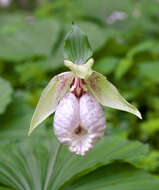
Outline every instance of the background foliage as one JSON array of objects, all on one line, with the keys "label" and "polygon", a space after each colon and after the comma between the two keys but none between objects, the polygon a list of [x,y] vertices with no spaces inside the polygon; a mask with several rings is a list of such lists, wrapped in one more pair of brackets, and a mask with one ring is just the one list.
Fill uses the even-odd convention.
[{"label": "background foliage", "polygon": [[[93,189],[108,190],[158,190],[159,184],[159,71],[159,4],[158,0],[123,0],[119,2],[115,0],[57,0],[47,1],[37,0],[33,1],[29,0],[12,1],[7,7],[2,7],[2,1],[0,0],[0,113],[0,190],[40,190],[71,189],[88,190]],[[70,29],[73,21],[87,33],[91,45],[94,52],[93,56],[95,60],[94,70],[103,73],[110,81],[114,83],[124,97],[133,104],[138,107],[142,114],[144,120],[140,120],[131,114],[111,109],[104,108],[107,121],[107,128],[105,136],[87,156],[83,158],[70,154],[66,147],[61,147],[54,136],[52,130],[52,117],[46,120],[39,129],[36,130],[31,137],[27,137],[30,122],[33,112],[42,90],[48,82],[55,75],[68,69],[63,64],[63,42],[66,34]]]}]

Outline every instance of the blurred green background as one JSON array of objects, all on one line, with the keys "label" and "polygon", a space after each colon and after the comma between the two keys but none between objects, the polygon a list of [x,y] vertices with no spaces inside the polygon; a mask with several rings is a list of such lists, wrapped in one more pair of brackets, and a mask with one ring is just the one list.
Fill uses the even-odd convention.
[{"label": "blurred green background", "polygon": [[117,136],[125,139],[138,140],[145,144],[149,144],[150,149],[149,153],[141,164],[144,169],[152,173],[156,176],[159,176],[159,0],[124,0],[120,1],[112,0],[40,0],[0,0],[0,143],[1,149],[9,144],[20,142],[25,139],[37,138],[41,134],[41,139],[45,136],[43,131],[49,131],[52,127],[52,117],[46,120],[42,125],[46,127],[37,129],[32,137],[27,137],[27,133],[32,114],[42,91],[42,90],[53,76],[61,72],[69,70],[63,65],[63,44],[66,33],[70,31],[72,22],[76,23],[88,36],[89,40],[94,52],[93,58],[95,59],[94,70],[98,71],[107,76],[108,80],[114,84],[125,98],[139,109],[144,119],[140,120],[134,116],[128,113],[111,109],[104,108],[107,122],[106,136]]}]

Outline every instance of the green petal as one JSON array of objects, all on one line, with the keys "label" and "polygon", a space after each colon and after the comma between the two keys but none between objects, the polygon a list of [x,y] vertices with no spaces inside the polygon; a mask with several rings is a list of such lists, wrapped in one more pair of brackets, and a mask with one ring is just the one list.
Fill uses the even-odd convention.
[{"label": "green petal", "polygon": [[88,89],[92,94],[102,105],[117,109],[129,112],[135,115],[141,119],[142,117],[140,113],[134,106],[130,104],[123,98],[115,87],[115,86],[110,83],[106,78],[106,77],[101,74],[97,72],[93,72],[92,74],[86,81]]},{"label": "green petal", "polygon": [[42,93],[42,94],[38,103],[32,119],[28,135],[30,135],[33,130],[44,120],[51,114],[55,111],[57,105],[61,98],[66,94],[70,87],[70,85],[73,79],[74,75],[72,72],[66,72],[56,76],[51,80]]}]

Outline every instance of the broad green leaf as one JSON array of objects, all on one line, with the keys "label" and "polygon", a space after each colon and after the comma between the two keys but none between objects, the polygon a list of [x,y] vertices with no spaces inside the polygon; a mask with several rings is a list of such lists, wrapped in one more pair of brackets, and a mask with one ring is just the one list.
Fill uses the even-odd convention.
[{"label": "broad green leaf", "polygon": [[28,129],[33,112],[33,109],[22,100],[22,98],[16,97],[17,98],[13,98],[12,102],[8,107],[7,111],[2,115],[0,117],[0,145],[3,146],[9,143],[19,141],[23,139],[31,139],[33,136],[33,139],[38,136],[43,134],[43,130],[45,129],[41,127],[41,129],[36,131],[32,136],[28,138],[27,133],[28,133]]},{"label": "broad green leaf", "polygon": [[7,106],[11,101],[12,88],[9,82],[2,78],[0,78],[0,114],[4,113],[6,109]]},{"label": "broad green leaf", "polygon": [[81,31],[79,27],[75,25],[72,25],[72,31],[67,34],[64,45],[64,56],[65,60],[68,60],[76,64],[85,64],[90,57],[91,59],[91,57],[93,53],[90,47],[87,36],[86,35],[83,31]]},{"label": "broad green leaf", "polygon": [[130,113],[134,114],[140,118],[141,118],[141,114],[140,113],[134,106],[130,104],[122,97],[118,91],[102,74],[95,72],[93,72],[86,82],[89,90],[91,93],[102,105],[117,109],[124,111],[130,112]]},{"label": "broad green leaf", "polygon": [[17,190],[32,190],[36,189],[41,190],[55,190],[60,189],[79,177],[89,173],[102,166],[106,165],[115,161],[116,160],[124,161],[130,163],[134,165],[138,165],[142,161],[144,157],[147,153],[148,147],[138,142],[133,142],[126,140],[118,138],[113,138],[105,137],[98,143],[92,151],[88,153],[86,157],[81,157],[70,153],[66,147],[61,147],[55,137],[50,138],[46,136],[46,137],[41,138],[30,141],[24,141],[20,143],[13,143],[4,147],[0,149],[0,183],[7,186]]},{"label": "broad green leaf", "polygon": [[38,103],[32,119],[31,122],[29,132],[29,134],[44,120],[55,111],[56,107],[58,104],[60,99],[66,94],[70,87],[70,85],[73,79],[74,75],[72,72],[66,72],[58,75],[51,79],[51,80],[47,86],[42,93],[42,94]]},{"label": "broad green leaf", "polygon": [[14,61],[19,61],[32,58],[32,57],[39,56],[47,56],[51,54],[52,49],[55,44],[58,37],[59,30],[59,26],[58,22],[54,19],[37,19],[32,16],[32,17],[17,15],[11,14],[10,16],[4,15],[0,21],[0,58],[5,60]]},{"label": "broad green leaf", "polygon": [[3,186],[0,186],[0,190],[16,190],[14,189]]},{"label": "broad green leaf", "polygon": [[79,179],[71,185],[64,189],[65,190],[75,190],[73,189],[80,190],[108,190],[157,190],[159,185],[159,180],[154,178],[154,177],[142,170],[137,169],[127,164],[123,164],[120,163],[116,164],[112,164],[105,167],[99,169]]}]

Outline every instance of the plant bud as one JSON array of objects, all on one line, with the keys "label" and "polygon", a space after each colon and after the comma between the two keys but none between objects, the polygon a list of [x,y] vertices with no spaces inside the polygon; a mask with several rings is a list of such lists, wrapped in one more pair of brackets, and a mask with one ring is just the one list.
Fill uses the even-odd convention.
[{"label": "plant bud", "polygon": [[93,98],[90,94],[86,93],[81,96],[82,97],[77,98],[73,93],[69,92],[63,98],[58,105],[55,113],[54,122],[54,128],[55,134],[58,138],[60,142],[68,146],[70,151],[75,153],[76,154],[81,155],[85,155],[86,153],[87,152],[93,148],[94,143],[98,141],[104,134],[105,126],[105,116],[102,108],[95,98]]}]

